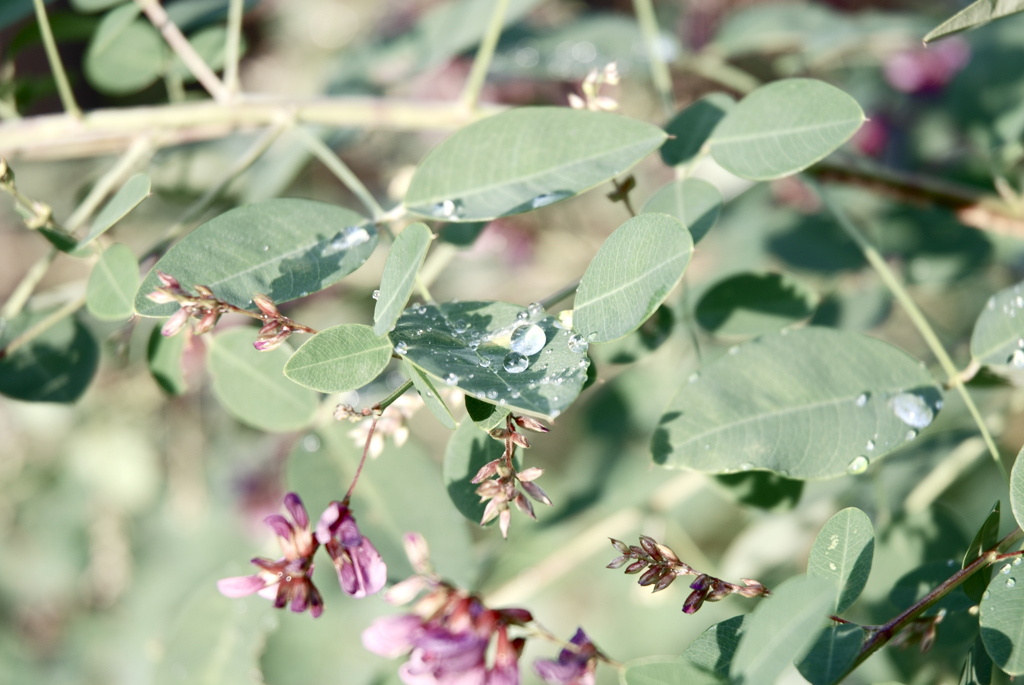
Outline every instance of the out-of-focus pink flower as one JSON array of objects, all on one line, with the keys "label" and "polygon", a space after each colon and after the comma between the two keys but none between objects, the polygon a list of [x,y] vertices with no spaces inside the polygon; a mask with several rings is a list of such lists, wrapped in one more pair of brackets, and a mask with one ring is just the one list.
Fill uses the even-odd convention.
[{"label": "out-of-focus pink flower", "polygon": [[369,594],[375,594],[384,586],[387,576],[386,566],[379,553],[370,541],[360,533],[355,520],[346,504],[336,501],[331,503],[321,516],[316,529],[316,538],[325,548],[333,559],[342,590],[353,597],[364,597]]},{"label": "out-of-focus pink flower", "polygon": [[596,659],[599,652],[581,627],[570,641],[574,648],[567,647],[561,650],[556,660],[537,659],[534,663],[534,669],[538,676],[547,683],[555,685],[594,685],[595,679]]},{"label": "out-of-focus pink flower", "polygon": [[872,157],[881,157],[885,150],[889,140],[889,127],[885,119],[879,116],[872,115],[855,134],[852,140],[853,146],[863,154]]},{"label": "out-of-focus pink flower", "polygon": [[907,93],[935,92],[940,90],[966,65],[970,58],[970,48],[966,41],[958,37],[952,37],[932,46],[916,48],[898,53],[887,59],[884,66],[885,78],[894,89]]}]

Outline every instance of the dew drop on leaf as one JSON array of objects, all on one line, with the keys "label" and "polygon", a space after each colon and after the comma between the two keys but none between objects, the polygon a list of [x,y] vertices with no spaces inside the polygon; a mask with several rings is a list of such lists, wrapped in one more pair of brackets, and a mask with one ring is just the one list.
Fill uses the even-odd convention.
[{"label": "dew drop on leaf", "polygon": [[1005,564],[1000,570],[1001,575],[1002,574],[1007,575],[1011,572],[1011,565],[1009,564]]},{"label": "dew drop on leaf", "polygon": [[342,229],[323,249],[321,253],[321,257],[328,257],[348,250],[365,243],[370,240],[370,236],[366,229],[361,226],[349,226]]},{"label": "dew drop on leaf", "polygon": [[862,407],[866,405],[868,398],[867,393],[860,393],[855,400],[855,405],[858,407]]},{"label": "dew drop on leaf", "polygon": [[264,245],[263,247],[262,245],[262,251],[266,252],[269,250],[269,246],[268,245]]},{"label": "dew drop on leaf", "polygon": [[864,456],[856,456],[847,466],[846,473],[853,475],[858,475],[864,473],[867,469],[870,461]]},{"label": "dew drop on leaf", "polygon": [[302,446],[305,451],[310,452],[316,452],[320,447],[321,442],[319,437],[315,434],[312,433],[305,435],[302,441]]},{"label": "dew drop on leaf", "polygon": [[375,289],[372,293],[372,299],[376,300],[380,300],[379,299],[381,295],[381,291],[379,289]]},{"label": "dew drop on leaf", "polygon": [[405,355],[408,350],[408,345],[404,342],[400,342],[395,345],[394,351],[400,355]]},{"label": "dew drop on leaf", "polygon": [[526,356],[534,355],[542,349],[546,343],[546,336],[542,328],[534,324],[517,327],[512,333],[510,346],[513,352]]},{"label": "dew drop on leaf", "polygon": [[1015,566],[1020,566],[1022,562],[1022,558],[1019,556],[1013,560],[1012,565]]},{"label": "dew drop on leaf", "polygon": [[875,443],[873,440],[869,440],[866,444],[865,449],[868,451],[873,451],[875,448]]},{"label": "dew drop on leaf", "polygon": [[568,337],[568,346],[571,352],[578,354],[583,354],[587,352],[589,344],[581,335],[573,333]]},{"label": "dew drop on leaf", "polygon": [[932,421],[934,414],[932,410],[920,396],[910,393],[899,393],[890,399],[889,404],[896,416],[907,425],[917,429],[926,428]]},{"label": "dew drop on leaf", "polygon": [[523,355],[514,351],[506,355],[503,364],[504,369],[510,373],[520,373],[526,370],[529,364],[529,360]]},{"label": "dew drop on leaf", "polygon": [[1007,578],[1006,583],[1006,587],[1011,588],[1015,586],[1015,579],[1011,577],[1012,578]]},{"label": "dew drop on leaf", "polygon": [[695,383],[699,378],[699,374],[697,373],[692,373],[688,378],[688,382],[691,383]]},{"label": "dew drop on leaf", "polygon": [[554,203],[568,197],[572,194],[564,191],[557,191],[550,193],[544,193],[534,197],[531,202],[531,206],[534,210]]},{"label": "dew drop on leaf", "polygon": [[464,320],[460,319],[453,323],[453,332],[460,334],[465,332],[470,327],[468,323]]},{"label": "dew drop on leaf", "polygon": [[537,317],[544,313],[543,306],[538,302],[534,302],[529,304],[527,309],[530,319]]},{"label": "dew drop on leaf", "polygon": [[446,384],[450,386],[455,386],[458,382],[458,376],[453,373],[448,373],[444,380]]},{"label": "dew drop on leaf", "polygon": [[742,471],[749,471],[753,468],[753,464],[748,462],[747,462],[740,464],[739,469]]},{"label": "dew drop on leaf", "polygon": [[1008,361],[1009,364],[1016,368],[1024,368],[1024,350],[1017,348],[1012,354],[1009,358]]},{"label": "dew drop on leaf", "polygon": [[479,366],[482,368],[486,368],[490,366],[492,362],[488,359],[481,359],[480,363],[479,361]]},{"label": "dew drop on leaf", "polygon": [[728,354],[732,355],[736,355],[739,351],[739,346],[733,346],[728,349]]}]

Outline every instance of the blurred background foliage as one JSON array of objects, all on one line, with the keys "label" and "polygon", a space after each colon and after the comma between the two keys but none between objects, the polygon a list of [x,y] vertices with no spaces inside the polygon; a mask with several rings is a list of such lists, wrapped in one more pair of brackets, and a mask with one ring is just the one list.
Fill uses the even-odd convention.
[{"label": "blurred background foliage", "polygon": [[[516,520],[508,542],[463,520],[447,497],[439,466],[449,434],[421,410],[410,420],[411,440],[371,461],[355,499],[356,516],[384,555],[394,582],[408,572],[397,535],[413,528],[426,535],[441,574],[482,592],[493,606],[526,606],[547,628],[567,638],[581,624],[600,647],[617,660],[678,653],[709,625],[751,608],[735,597],[684,617],[679,587],[653,596],[603,566],[615,555],[606,539],[653,535],[694,566],[726,578],[754,577],[771,586],[803,570],[816,531],[839,508],[856,505],[870,514],[879,533],[873,574],[858,610],[861,622],[881,623],[908,602],[892,589],[900,577],[926,563],[958,559],[1004,487],[957,398],[951,396],[931,431],[860,476],[802,484],[762,473],[723,477],[661,470],[650,462],[649,440],[665,404],[700,362],[694,341],[706,361],[763,328],[807,321],[881,336],[934,365],[926,346],[858,252],[795,179],[754,186],[705,165],[698,173],[720,187],[727,201],[718,224],[699,244],[684,286],[643,330],[618,344],[592,349],[599,379],[524,457],[547,471],[543,485],[556,504],[535,523]],[[82,356],[62,403],[0,399],[0,682],[41,684],[244,683],[394,683],[397,664],[363,651],[358,636],[374,617],[392,611],[378,598],[356,601],[341,595],[329,565],[316,572],[328,608],[321,619],[272,610],[263,599],[229,600],[215,592],[216,578],[244,573],[254,552],[276,557],[275,543],[261,521],[290,489],[301,494],[314,516],[343,492],[359,455],[347,424],[321,423],[317,430],[267,435],[228,416],[211,392],[200,339],[184,352],[184,371],[155,379],[146,364],[152,319],[125,325],[97,321],[83,313],[53,335]],[[871,119],[841,154],[865,156],[897,171],[955,181],[980,190],[1021,188],[1024,174],[1024,17],[1017,16],[923,49],[920,37],[964,3],[909,0],[758,1],[692,0],[655,3],[678,109],[712,91],[738,94],[759,81],[800,75],[828,80],[854,96]],[[246,5],[241,81],[247,91],[289,95],[372,94],[438,101],[457,99],[491,8],[489,4],[399,0],[253,0]],[[562,104],[590,69],[615,60],[624,80],[614,95],[629,116],[665,124],[629,0],[515,0],[482,99],[510,105]],[[963,366],[973,323],[992,292],[1024,279],[1024,240],[965,227],[945,208],[906,203],[867,187],[844,189],[950,350]],[[605,237],[629,215],[604,197],[608,189],[484,226],[434,226],[456,254],[432,289],[438,300],[469,297],[528,303],[551,294],[581,273]],[[78,100],[86,110],[205,98],[144,22],[110,16],[133,11],[115,0],[72,0],[47,6]],[[250,147],[257,134],[239,131],[215,140],[161,148],[148,164],[154,194],[114,229],[116,239],[141,252]],[[10,0],[0,6],[0,115],[6,119],[60,111],[29,0]],[[226,189],[203,219],[238,205],[278,196],[313,198],[354,208],[358,201],[300,146],[283,138]],[[413,167],[446,132],[319,130],[378,198],[400,199]],[[12,158],[21,190],[66,217],[113,158],[48,159]],[[942,628],[930,654],[887,648],[848,681],[955,682],[969,646]],[[384,256],[380,249],[367,265],[337,285],[287,307],[288,315],[313,327],[370,320]],[[734,276],[799,296],[769,321],[721,329],[714,309]],[[1024,392],[999,377],[985,374],[972,388],[1007,455],[1024,443]],[[0,299],[5,299],[48,246],[1,201]],[[214,64],[224,30],[226,0],[167,0],[168,12]],[[85,265],[60,257],[39,287],[40,300],[57,304],[84,289]],[[639,205],[674,176],[654,155],[635,169]],[[558,649],[530,642],[523,681],[534,682],[528,661]],[[367,387],[349,403],[372,403],[391,388]],[[962,610],[948,621],[975,619]]]}]

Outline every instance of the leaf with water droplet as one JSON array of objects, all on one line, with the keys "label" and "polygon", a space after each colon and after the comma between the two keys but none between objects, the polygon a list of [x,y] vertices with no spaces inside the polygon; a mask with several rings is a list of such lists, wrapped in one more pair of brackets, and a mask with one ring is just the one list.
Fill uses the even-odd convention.
[{"label": "leaf with water droplet", "polygon": [[[745,462],[756,468],[788,473],[790,478],[807,479],[829,478],[844,475],[852,459],[861,454],[868,440],[876,441],[873,462],[905,443],[907,428],[886,401],[899,393],[914,393],[934,407],[941,394],[933,378],[912,356],[882,341],[856,333],[813,327],[768,335],[741,346],[739,355],[723,355],[701,369],[699,382],[685,383],[668,406],[654,437],[652,447],[655,461],[670,467],[689,468],[712,473],[734,472]],[[865,393],[864,406],[858,406],[856,400]],[[711,451],[702,449],[710,442]]]},{"label": "leaf with water droplet", "polygon": [[399,234],[390,248],[381,279],[381,285],[374,313],[374,332],[378,335],[384,335],[394,326],[413,290],[416,278],[429,248],[432,237],[431,231],[425,224],[417,222],[407,227]]},{"label": "leaf with water droplet", "polygon": [[[559,327],[553,317],[545,316],[532,320],[518,318],[523,307],[501,302],[451,302],[410,307],[402,314],[390,336],[394,344],[405,343],[405,358],[435,378],[458,387],[468,394],[495,403],[506,402],[505,408],[513,411],[551,417],[567,408],[579,393],[586,378],[586,367],[579,364],[587,356],[570,351],[568,343],[571,332]],[[513,351],[513,343],[522,343],[521,350],[533,352],[528,355]],[[524,359],[527,367],[521,368]]]},{"label": "leaf with water droplet", "polygon": [[[347,209],[311,200],[278,198],[229,210],[199,226],[168,251],[147,275],[135,296],[135,311],[144,316],[169,316],[177,309],[175,304],[156,304],[145,296],[159,286],[156,270],[171,274],[188,289],[197,284],[210,287],[217,297],[233,305],[255,311],[251,300],[254,293],[263,293],[279,304],[322,290],[360,267],[375,249],[378,237],[376,230],[365,218]],[[324,256],[325,252],[351,226],[366,232],[367,240]]]},{"label": "leaf with water droplet", "polygon": [[426,406],[444,427],[453,430],[458,427],[450,410],[438,391],[432,380],[421,369],[410,363],[403,361],[403,368],[413,384]]},{"label": "leaf with water droplet", "polygon": [[376,336],[370,327],[359,324],[344,324],[321,331],[305,342],[290,358],[284,368],[285,375],[300,385],[327,393],[342,392],[357,389],[374,380],[386,367],[394,350],[387,336]]},{"label": "leaf with water droplet", "polygon": [[650,124],[614,114],[556,107],[524,107],[514,109],[476,122],[459,130],[431,151],[416,169],[405,198],[405,206],[414,214],[453,221],[480,221],[528,211],[577,194],[620,175],[660,146],[667,136],[662,130]]},{"label": "leaf with water droplet", "polygon": [[808,562],[807,572],[809,576],[829,578],[835,581],[839,588],[839,593],[828,613],[838,614],[846,610],[859,597],[865,586],[871,569],[874,551],[874,531],[870,520],[864,512],[852,507],[842,510],[829,519],[818,534],[812,548]]},{"label": "leaf with water droplet", "polygon": [[972,357],[980,363],[995,366],[1013,364],[1013,356],[1017,350],[1024,349],[1024,281],[998,292],[990,299],[988,304],[981,312],[976,322],[972,333],[970,346]]}]

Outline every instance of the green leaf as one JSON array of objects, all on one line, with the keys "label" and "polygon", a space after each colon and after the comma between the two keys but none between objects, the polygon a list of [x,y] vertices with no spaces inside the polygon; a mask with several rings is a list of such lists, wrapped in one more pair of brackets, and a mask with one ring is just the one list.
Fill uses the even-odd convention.
[{"label": "green leaf", "polygon": [[123,95],[139,91],[154,83],[163,73],[169,54],[163,39],[158,32],[148,21],[138,18],[140,10],[135,3],[127,3],[105,14],[89,43],[84,59],[84,71],[91,84],[98,90],[111,95]]},{"label": "green leaf", "polygon": [[70,4],[76,12],[87,13],[96,12],[107,9],[125,2],[125,0],[71,0]]},{"label": "green leaf", "polygon": [[556,107],[530,107],[515,109],[481,120],[459,130],[429,153],[415,171],[404,204],[414,214],[451,221],[479,221],[529,211],[575,195],[621,174],[659,147],[665,138],[665,132],[650,124],[614,114]]},{"label": "green leaf", "polygon": [[810,317],[818,303],[817,295],[797,280],[782,274],[743,273],[721,280],[704,293],[697,305],[695,312],[696,319],[703,328],[718,335],[727,336],[752,336],[772,332]]},{"label": "green leaf", "polygon": [[783,509],[791,509],[799,502],[804,486],[804,481],[786,478],[774,473],[762,471],[748,471],[744,472],[716,475],[715,480],[739,503],[768,510]]},{"label": "green leaf", "polygon": [[509,413],[509,411],[496,405],[477,399],[471,395],[464,395],[464,402],[468,417],[484,432],[488,432],[500,426],[504,426],[505,420]]},{"label": "green leaf", "polygon": [[395,344],[395,351],[432,376],[477,398],[519,412],[554,418],[570,405],[580,392],[585,379],[588,362],[585,352],[585,344],[537,308],[526,309],[512,304],[497,302],[453,302],[444,304],[414,305],[403,313],[390,337]]},{"label": "green leaf", "polygon": [[980,634],[975,640],[971,650],[968,654],[962,669],[959,685],[991,685],[992,679],[992,661],[985,648]]},{"label": "green leaf", "polygon": [[130,248],[123,244],[114,243],[104,251],[90,273],[86,291],[86,304],[90,314],[101,320],[114,321],[126,320],[134,315],[134,297],[140,283],[139,266]]},{"label": "green leaf", "polygon": [[[999,540],[1000,509],[1001,503],[997,500],[964,555],[961,568],[965,568],[981,556],[983,552],[996,545]],[[991,579],[992,571],[991,566],[986,566],[965,580],[962,586],[964,592],[975,602],[980,602],[984,591]]]},{"label": "green leaf", "polygon": [[675,326],[675,315],[670,307],[662,304],[638,329],[619,339],[588,350],[591,357],[613,364],[626,364],[633,363],[661,347],[670,338]]},{"label": "green leaf", "polygon": [[621,678],[624,685],[725,685],[728,681],[725,677],[703,670],[688,660],[682,657],[649,657],[628,662]]},{"label": "green leaf", "polygon": [[814,479],[862,473],[869,463],[902,446],[930,423],[941,403],[941,394],[931,375],[914,358],[885,342],[855,333],[814,327],[777,333],[735,347],[690,377],[669,405],[653,438],[652,451],[656,462],[673,468],[688,468],[715,473],[761,469],[774,471],[791,478]]},{"label": "green leaf", "polygon": [[861,626],[854,624],[829,625],[820,635],[805,657],[797,665],[799,672],[813,685],[832,685],[839,682],[847,669],[857,658],[865,633]]},{"label": "green leaf", "polygon": [[83,247],[117,223],[151,194],[151,186],[150,177],[144,173],[138,173],[129,178],[124,184],[96,215],[86,236],[78,244],[79,248]]},{"label": "green leaf", "polygon": [[[210,69],[216,72],[224,69],[227,31],[224,26],[216,25],[207,27],[196,32],[188,37],[189,42]],[[195,77],[181,59],[175,55],[173,60],[169,66],[170,70],[188,84],[196,81]],[[245,49],[244,36],[240,48],[240,53],[244,55]]]},{"label": "green leaf", "polygon": [[444,427],[454,431],[457,425],[450,410],[431,380],[422,370],[407,361],[403,361],[403,367],[426,406]]},{"label": "green leaf", "polygon": [[312,422],[318,406],[317,394],[295,384],[281,374],[291,354],[287,345],[262,353],[253,347],[257,329],[250,327],[228,329],[213,337],[209,343],[209,365],[213,392],[223,407],[239,421],[255,428],[270,432],[283,432],[299,430]]},{"label": "green leaf", "polygon": [[1011,365],[1016,368],[1024,368],[1024,281],[998,292],[989,299],[978,319],[973,330],[970,344],[972,357],[981,364],[996,365]]},{"label": "green leaf", "polygon": [[706,671],[715,673],[727,679],[730,670],[730,666],[736,650],[742,636],[745,623],[749,615],[739,615],[711,626],[697,637],[684,651],[683,656]]},{"label": "green leaf", "polygon": [[418,272],[422,265],[431,242],[432,234],[429,228],[423,223],[414,223],[403,230],[395,240],[388,254],[381,279],[379,294],[374,312],[374,332],[378,335],[384,335],[394,327],[413,290]]},{"label": "green leaf", "polygon": [[[73,316],[66,316],[34,338],[0,360],[0,394],[16,399],[28,401],[70,403],[75,401],[85,392],[97,369],[99,358],[99,347],[91,332]],[[24,312],[8,322],[0,337],[0,349],[4,349],[16,338],[44,321],[54,310]]]},{"label": "green leaf", "polygon": [[136,311],[143,316],[167,316],[175,312],[175,304],[158,305],[147,299],[146,294],[158,288],[157,269],[178,279],[186,288],[199,284],[210,287],[217,297],[234,305],[256,311],[250,300],[255,293],[267,294],[277,304],[302,297],[327,287],[360,267],[375,249],[378,236],[375,228],[359,215],[341,207],[304,199],[274,199],[230,210],[196,228],[162,257],[144,280],[135,300]]},{"label": "green leaf", "polygon": [[1011,471],[1010,486],[1010,493],[1011,507],[1015,519],[1020,527],[1024,528],[1024,448],[1022,448],[1015,460]]},{"label": "green leaf", "polygon": [[725,169],[738,176],[754,180],[769,180],[793,174],[820,160],[843,144],[860,128],[865,118],[860,106],[847,94],[824,82],[810,79],[794,78],[769,83],[748,94],[719,124],[709,140],[712,156]]},{"label": "green leaf", "polygon": [[820,577],[833,580],[839,589],[835,604],[829,609],[829,613],[838,614],[850,607],[863,591],[870,573],[874,551],[874,531],[870,520],[864,512],[856,508],[851,507],[842,510],[829,519],[818,534],[812,548],[808,563],[807,574],[811,577]]},{"label": "green leaf", "polygon": [[961,10],[928,33],[923,39],[925,43],[963,31],[973,29],[992,21],[1017,13],[1024,12],[1024,0],[977,0],[974,3]]},{"label": "green leaf", "polygon": [[675,166],[689,162],[698,155],[701,149],[717,125],[735,106],[735,99],[724,93],[712,93],[697,100],[675,115],[664,128],[671,137],[665,141],[660,150],[662,161],[669,166]]},{"label": "green leaf", "polygon": [[770,597],[761,600],[744,624],[743,634],[732,661],[730,672],[732,683],[747,685],[773,682],[788,665],[806,654],[826,626],[830,607],[834,606],[837,589],[835,583],[827,579],[807,576],[797,576],[788,580],[773,590]]},{"label": "green leaf", "polygon": [[470,482],[485,464],[501,456],[504,449],[503,443],[496,440],[479,430],[472,422],[464,421],[449,439],[445,452],[443,466],[443,476],[449,497],[460,513],[474,523],[479,523],[486,505],[475,492],[478,485]]},{"label": "green leaf", "polygon": [[292,356],[284,367],[284,375],[301,385],[326,393],[344,392],[362,387],[376,378],[387,366],[392,354],[392,345],[386,336],[378,337],[369,326],[358,324],[344,324],[321,331],[305,342]]},{"label": "green leaf", "polygon": [[664,213],[679,219],[690,232],[694,243],[699,242],[716,223],[721,210],[723,201],[721,193],[714,185],[700,179],[688,178],[675,181],[663,187],[649,199],[642,209],[642,213]]},{"label": "green leaf", "polygon": [[167,337],[162,335],[160,326],[155,326],[152,331],[149,338],[147,349],[147,359],[150,372],[154,379],[165,392],[172,395],[180,395],[186,392],[187,386],[182,363],[182,356],[189,336],[183,332],[175,336]]},{"label": "green leaf", "polygon": [[1020,561],[1020,557],[1015,557],[1014,562],[1008,561],[998,565],[998,572],[994,574],[980,602],[980,633],[986,649],[995,664],[1010,675],[1024,675],[1024,565],[1013,563]]},{"label": "green leaf", "polygon": [[692,254],[693,243],[688,231],[677,219],[663,214],[641,214],[627,221],[608,237],[584,273],[577,291],[573,313],[573,328],[588,341],[599,343],[617,339],[634,330],[650,317],[680,280]]}]

